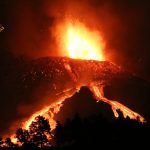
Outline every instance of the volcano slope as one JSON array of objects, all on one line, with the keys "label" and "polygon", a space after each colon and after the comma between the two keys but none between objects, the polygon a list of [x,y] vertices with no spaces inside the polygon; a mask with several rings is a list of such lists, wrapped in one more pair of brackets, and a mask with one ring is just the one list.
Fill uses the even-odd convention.
[{"label": "volcano slope", "polygon": [[[64,57],[46,57],[42,58],[33,60],[19,59],[13,59],[13,63],[4,68],[3,75],[1,77],[2,85],[1,83],[2,93],[0,97],[4,99],[3,106],[1,116],[3,116],[6,108],[8,108],[8,102],[11,107],[7,112],[5,116],[5,123],[1,123],[2,125],[2,129],[7,126],[10,126],[11,123],[15,121],[15,125],[12,126],[16,128],[22,123],[19,123],[31,116],[35,112],[40,110],[44,107],[60,101],[60,99],[62,103],[66,98],[71,97],[75,93],[80,90],[81,87],[84,86],[88,87],[92,92],[97,101],[101,100],[109,104],[112,108],[116,117],[118,115],[116,110],[118,109],[122,110],[125,117],[128,115],[133,119],[137,119],[142,122],[144,121],[144,118],[140,115],[134,112],[139,112],[143,115],[148,109],[148,100],[150,97],[149,90],[150,92],[149,84],[117,66],[111,62],[105,61],[83,60],[72,59]],[[124,106],[125,104],[134,110],[134,111],[131,110]],[[11,102],[7,100],[11,98]],[[143,98],[145,99],[143,102]]]}]

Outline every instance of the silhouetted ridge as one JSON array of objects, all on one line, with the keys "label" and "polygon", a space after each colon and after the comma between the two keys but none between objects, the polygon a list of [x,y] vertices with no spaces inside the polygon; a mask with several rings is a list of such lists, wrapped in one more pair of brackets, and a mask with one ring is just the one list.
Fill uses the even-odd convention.
[{"label": "silhouetted ridge", "polygon": [[60,120],[64,122],[65,120],[65,118],[71,118],[73,117],[75,113],[79,113],[81,117],[85,118],[86,117],[93,114],[93,115],[101,113],[104,117],[110,120],[113,118],[114,118],[114,116],[111,108],[110,105],[107,104],[103,102],[97,102],[97,101],[94,97],[92,93],[89,89],[88,87],[83,87],[78,91],[80,92],[76,92],[72,97],[68,98],[64,101],[63,106],[60,111],[56,116],[56,119]]}]

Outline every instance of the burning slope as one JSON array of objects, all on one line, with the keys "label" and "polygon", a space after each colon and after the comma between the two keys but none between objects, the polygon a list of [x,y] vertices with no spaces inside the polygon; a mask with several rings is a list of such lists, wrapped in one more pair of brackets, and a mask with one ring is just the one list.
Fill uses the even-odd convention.
[{"label": "burning slope", "polygon": [[[65,32],[61,31],[60,34],[61,36],[62,34],[62,40],[64,46],[65,44],[65,50],[67,50],[67,53],[70,58],[75,58],[84,59],[91,60],[89,59],[101,61],[104,60],[104,56],[103,52],[104,46],[105,45],[103,40],[99,32],[95,30],[93,31],[89,29],[83,24],[80,22],[76,20],[73,22],[74,21],[69,21],[67,20],[63,28],[66,28]],[[138,118],[139,115],[138,114],[133,112],[129,109],[117,102],[108,100],[104,96],[102,86],[99,87],[91,84],[91,86],[90,88],[94,94],[96,98],[105,102],[111,105],[115,116],[118,117],[117,111],[115,110],[120,109],[124,112],[123,113],[124,117],[130,116],[130,118],[134,119]],[[72,73],[71,69],[69,65],[66,65],[66,69]],[[143,119],[140,115],[139,119],[142,123],[144,121],[144,117]],[[74,75],[72,75],[73,77],[74,79]]]},{"label": "burning slope", "polygon": [[[67,98],[70,97],[76,92],[83,86],[86,86],[90,88],[97,100],[101,100],[111,105],[116,117],[117,117],[116,110],[119,109],[122,111],[125,117],[128,116],[133,119],[139,119],[139,121],[144,122],[144,118],[138,114],[131,110],[125,106],[115,101],[113,101],[106,99],[103,95],[103,87],[107,85],[114,78],[119,78],[125,74],[127,73],[122,70],[122,69],[110,62],[105,61],[83,60],[79,60],[59,57],[56,57],[52,58],[45,58],[33,61],[31,65],[32,67],[32,72],[28,71],[26,75],[24,75],[25,81],[24,80],[25,84],[27,80],[32,80],[33,84],[35,82],[41,78],[42,82],[46,82],[45,89],[50,89],[51,93],[48,93],[47,97],[51,97],[51,99],[52,99],[56,98],[54,102],[49,101],[49,103],[53,103],[41,111],[36,113],[25,123],[24,127],[27,129],[29,125],[33,119],[36,115],[41,115],[48,116],[45,118],[53,118],[54,114],[58,112],[60,107],[62,106],[62,102]],[[54,122],[53,123],[51,122],[52,126],[55,127]],[[48,105],[48,101],[43,102]],[[32,77],[34,79],[28,79]],[[33,70],[33,65],[34,67],[35,70]],[[31,85],[27,85],[28,87]],[[39,85],[37,86],[41,86],[43,85]],[[55,111],[51,111],[51,109],[53,110]],[[52,67],[55,66],[54,68]],[[40,68],[42,67],[43,69]],[[42,95],[43,96],[44,92]]]},{"label": "burning slope", "polygon": [[[34,117],[38,115],[42,115],[46,116],[48,110],[51,109],[55,111],[49,111],[51,112],[47,115],[53,116],[53,113],[58,112],[54,109],[59,110],[57,106],[61,106],[61,103],[67,98],[71,96],[76,92],[83,86],[87,86],[93,81],[101,83],[106,82],[102,79],[107,77],[109,81],[109,75],[110,71],[109,70],[111,66],[111,69],[112,73],[118,74],[114,64],[107,62],[102,62],[90,60],[78,60],[60,57],[52,57],[50,58],[45,58],[33,61],[30,64],[30,66],[26,72],[23,76],[24,87],[25,86],[27,86],[30,90],[30,86],[37,85],[32,89],[39,88],[44,85],[44,89],[46,89],[51,92],[45,93],[44,91],[40,96],[40,92],[39,95],[39,99],[40,99],[44,96],[53,99],[53,102],[50,100],[43,101],[43,104],[48,106],[47,107],[40,111],[33,114],[31,118],[23,125],[27,130],[29,126],[29,125],[32,121]],[[51,125],[54,127],[55,122]],[[98,74],[96,74],[100,71],[102,73]],[[38,82],[40,84],[35,84]],[[89,68],[87,71],[87,67]],[[107,72],[109,73],[104,73]],[[42,84],[41,82],[42,79]],[[48,104],[50,103],[51,105]],[[54,117],[49,117],[52,118]]]},{"label": "burning slope", "polygon": [[[102,51],[104,47],[104,43],[98,32],[91,31],[82,24],[77,22],[71,23],[65,24],[66,32],[61,31],[60,35],[62,35],[60,45],[62,46],[62,50],[67,57],[55,57],[43,58],[31,61],[27,68],[21,77],[22,82],[23,80],[24,87],[22,88],[28,87],[28,89],[32,89],[26,94],[31,96],[38,93],[37,101],[40,101],[40,112],[38,108],[34,108],[34,112],[28,120],[23,123],[23,128],[28,129],[31,123],[37,115],[42,115],[49,120],[53,130],[56,124],[54,119],[54,115],[59,112],[63,102],[66,98],[71,97],[75,93],[83,86],[89,87],[95,97],[98,101],[103,101],[111,106],[115,116],[118,118],[117,109],[120,109],[125,117],[129,116],[132,119],[136,119],[141,122],[144,122],[145,120],[142,116],[127,107],[116,101],[110,100],[104,97],[103,87],[109,84],[111,80],[118,78],[127,74],[127,73],[118,66],[110,62],[106,61],[101,61],[105,59]],[[32,103],[36,103],[33,100]],[[70,59],[75,58],[77,59]]]},{"label": "burning slope", "polygon": [[115,117],[119,117],[119,115],[117,111],[118,109],[122,111],[124,117],[125,119],[128,115],[130,118],[131,119],[136,119],[141,122],[145,122],[145,120],[142,116],[137,113],[133,111],[127,107],[116,101],[114,101],[107,99],[104,95],[103,87],[102,86],[98,87],[97,85],[92,85],[90,88],[97,100],[98,101],[102,101],[110,105],[111,106],[114,113]]},{"label": "burning slope", "polygon": [[[25,73],[20,77],[23,82],[23,90],[25,90],[27,86],[30,90],[26,92],[27,97],[23,97],[28,99],[30,94],[30,99],[32,103],[32,106],[35,106],[35,104],[40,103],[40,108],[38,107],[32,107],[32,111],[30,114],[34,112],[28,120],[23,122],[22,128],[28,129],[30,124],[34,119],[34,117],[38,115],[42,115],[47,118],[50,122],[53,130],[55,128],[55,124],[54,115],[58,113],[63,104],[62,104],[65,99],[72,96],[83,86],[89,87],[95,97],[97,101],[101,100],[105,102],[111,106],[113,110],[116,117],[118,117],[116,110],[119,109],[124,113],[124,117],[128,116],[132,119],[136,119],[142,122],[146,121],[142,116],[123,105],[116,101],[110,100],[104,97],[103,92],[103,87],[107,86],[113,80],[117,78],[121,79],[121,77],[129,74],[116,65],[110,62],[104,61],[85,60],[73,59],[62,57],[50,57],[48,58],[43,58],[35,60],[31,62],[27,65]],[[38,97],[36,97],[36,101],[34,101],[34,95],[38,93]],[[41,101],[42,97],[44,99]],[[42,107],[41,111],[37,111],[41,109]]]}]

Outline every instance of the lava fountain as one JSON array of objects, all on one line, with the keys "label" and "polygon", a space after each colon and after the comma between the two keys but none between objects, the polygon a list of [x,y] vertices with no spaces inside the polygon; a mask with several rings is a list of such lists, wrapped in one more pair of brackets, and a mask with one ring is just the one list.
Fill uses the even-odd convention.
[{"label": "lava fountain", "polygon": [[59,35],[61,37],[58,39],[62,40],[58,43],[64,48],[61,49],[65,55],[66,56],[67,56],[70,58],[78,59],[91,60],[97,60],[101,61],[104,60],[104,56],[103,51],[105,44],[100,34],[97,30],[91,30],[82,23],[78,21],[70,22],[72,21],[66,21],[65,24],[60,27],[59,26],[60,31]]}]

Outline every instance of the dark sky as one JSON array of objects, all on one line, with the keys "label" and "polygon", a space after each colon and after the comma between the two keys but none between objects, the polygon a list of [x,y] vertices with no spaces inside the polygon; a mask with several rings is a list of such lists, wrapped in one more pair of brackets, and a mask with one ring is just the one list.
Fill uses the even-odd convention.
[{"label": "dark sky", "polygon": [[[53,32],[55,25],[63,19],[65,15],[71,15],[76,18],[82,21],[87,25],[94,28],[98,29],[102,33],[104,38],[106,42],[106,46],[105,53],[109,60],[111,60],[128,70],[149,81],[150,81],[150,19],[150,4],[149,0],[81,0],[12,0],[0,0],[0,23],[5,27],[4,31],[0,33],[0,59],[1,65],[3,69],[0,73],[0,80],[5,86],[5,75],[2,71],[7,70],[8,66],[14,63],[14,59],[10,58],[12,54],[16,56],[21,56],[19,55],[27,56],[33,58],[42,57],[40,56],[60,55],[59,50],[58,52],[56,41],[53,36]],[[5,97],[7,99],[11,98],[4,103],[2,99],[6,88],[1,87],[0,99],[1,103],[1,113],[0,117],[3,117],[2,122],[0,122],[2,124],[10,119],[12,119],[14,114],[9,113],[3,118],[4,114],[2,114],[6,109],[10,109],[14,110],[13,105],[9,102],[16,100],[14,99],[19,98],[13,94],[11,90],[9,91],[10,95]],[[8,105],[8,107],[2,106],[3,104]],[[15,88],[15,86],[11,87],[12,85],[8,88]],[[15,91],[17,95],[17,91],[15,90]],[[3,128],[5,124],[1,127]],[[13,96],[12,98],[11,93]]]}]

